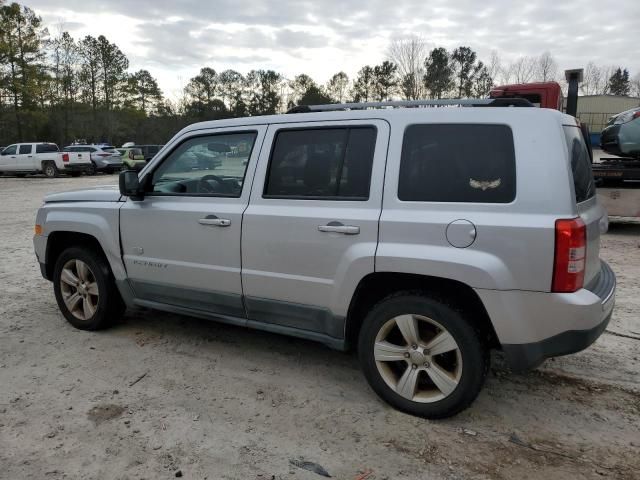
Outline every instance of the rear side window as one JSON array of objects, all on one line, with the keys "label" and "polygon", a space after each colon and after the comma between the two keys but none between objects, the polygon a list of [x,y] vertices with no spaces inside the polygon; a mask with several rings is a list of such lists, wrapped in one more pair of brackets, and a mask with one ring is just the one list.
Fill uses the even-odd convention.
[{"label": "rear side window", "polygon": [[278,131],[274,142],[264,194],[265,197],[288,198],[299,198],[362,200],[368,199],[376,136],[376,127],[354,127],[350,128],[325,128]]},{"label": "rear side window", "polygon": [[595,195],[595,183],[593,175],[590,157],[581,130],[576,126],[563,126],[571,165],[575,192],[576,203],[580,203],[589,199]]},{"label": "rear side window", "polygon": [[36,153],[48,153],[57,152],[59,151],[57,145],[53,144],[37,144],[36,147]]},{"label": "rear side window", "polygon": [[33,146],[30,144],[26,144],[28,145],[20,145],[18,150],[18,154],[31,154],[32,152]]},{"label": "rear side window", "polygon": [[398,197],[403,201],[438,202],[508,203],[514,200],[516,192],[516,176],[514,143],[511,129],[504,125],[478,124],[423,124],[409,126],[405,132],[401,158]]}]

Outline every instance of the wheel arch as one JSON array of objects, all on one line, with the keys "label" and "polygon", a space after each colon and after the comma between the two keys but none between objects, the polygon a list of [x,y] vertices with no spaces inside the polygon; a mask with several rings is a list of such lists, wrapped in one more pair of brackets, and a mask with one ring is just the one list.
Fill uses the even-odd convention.
[{"label": "wheel arch", "polygon": [[70,231],[54,231],[48,235],[45,256],[45,269],[48,280],[52,280],[56,262],[61,253],[68,248],[73,247],[79,247],[88,248],[101,255],[109,264],[108,259],[102,246],[96,237],[86,233]]},{"label": "wheel arch", "polygon": [[386,297],[395,293],[407,290],[424,292],[424,294],[451,302],[455,308],[472,316],[477,321],[475,325],[492,348],[500,346],[495,330],[485,307],[477,293],[468,285],[459,281],[446,278],[425,275],[391,272],[374,272],[361,279],[355,291],[350,303],[345,324],[345,338],[348,348],[353,349],[356,345],[361,326],[367,313],[373,306]]}]

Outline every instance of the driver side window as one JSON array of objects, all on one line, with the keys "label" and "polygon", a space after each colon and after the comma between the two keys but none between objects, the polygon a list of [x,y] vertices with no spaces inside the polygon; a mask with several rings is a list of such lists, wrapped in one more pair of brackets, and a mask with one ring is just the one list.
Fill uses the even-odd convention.
[{"label": "driver side window", "polygon": [[200,136],[186,140],[173,151],[154,172],[148,194],[169,195],[210,196],[240,197],[247,167],[256,138],[258,132],[235,132],[234,133]]}]

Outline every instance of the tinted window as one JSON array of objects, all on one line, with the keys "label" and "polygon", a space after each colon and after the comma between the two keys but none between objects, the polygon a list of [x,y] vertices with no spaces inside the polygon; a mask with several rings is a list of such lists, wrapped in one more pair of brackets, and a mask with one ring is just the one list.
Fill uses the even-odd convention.
[{"label": "tinted window", "polygon": [[30,144],[26,145],[20,145],[18,149],[18,154],[31,154],[33,149],[33,146]]},{"label": "tinted window", "polygon": [[580,203],[594,196],[595,194],[595,185],[590,158],[585,142],[580,129],[576,126],[565,126],[564,128],[572,171],[575,192],[576,202]]},{"label": "tinted window", "polygon": [[400,200],[409,201],[496,203],[507,203],[513,201],[516,191],[515,156],[512,133],[509,127],[502,125],[461,124],[410,125],[405,132],[401,160],[398,196]]},{"label": "tinted window", "polygon": [[153,174],[151,189],[152,193],[180,195],[217,196],[239,197],[241,193],[247,166],[256,137],[256,132],[242,132],[198,137],[187,140],[181,144],[173,151]]},{"label": "tinted window", "polygon": [[12,145],[7,147],[2,151],[2,155],[15,155],[17,150],[17,146],[16,145]]},{"label": "tinted window", "polygon": [[57,145],[53,144],[37,144],[36,147],[36,153],[46,153],[57,152],[59,151]]},{"label": "tinted window", "polygon": [[341,198],[355,200],[366,200],[369,195],[370,180],[375,146],[376,132],[375,127],[355,127],[351,128],[336,128],[293,130],[280,131],[275,138],[264,195],[268,197],[315,198]]}]

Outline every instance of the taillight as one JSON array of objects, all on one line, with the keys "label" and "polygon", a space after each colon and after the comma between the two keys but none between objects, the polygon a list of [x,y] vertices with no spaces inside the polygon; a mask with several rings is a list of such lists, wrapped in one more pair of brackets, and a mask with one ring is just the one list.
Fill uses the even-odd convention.
[{"label": "taillight", "polygon": [[637,112],[634,112],[632,117],[633,119],[640,118],[640,111],[635,111]]},{"label": "taillight", "polygon": [[557,220],[555,224],[555,248],[554,269],[552,287],[552,292],[561,293],[569,293],[574,292],[583,287],[586,259],[586,227],[583,221],[579,218],[567,219]]},{"label": "taillight", "polygon": [[69,162],[69,157],[68,153],[64,153],[63,152],[62,157],[63,162]]}]

